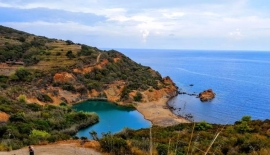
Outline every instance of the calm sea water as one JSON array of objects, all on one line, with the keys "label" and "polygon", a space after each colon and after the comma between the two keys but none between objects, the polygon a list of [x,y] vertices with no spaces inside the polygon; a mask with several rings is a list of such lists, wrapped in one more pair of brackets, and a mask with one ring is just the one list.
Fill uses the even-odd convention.
[{"label": "calm sea water", "polygon": [[137,111],[133,109],[125,107],[118,106],[114,104],[108,102],[102,101],[87,101],[82,103],[74,105],[73,108],[74,109],[78,111],[92,112],[96,112],[98,114],[99,118],[99,122],[96,124],[87,128],[80,130],[77,134],[78,137],[83,137],[81,136],[87,137],[90,139],[92,139],[89,133],[93,130],[97,132],[100,138],[102,133],[109,133],[107,132],[115,133],[120,132],[123,128],[127,127],[133,129],[147,128],[151,126],[151,122],[147,120],[145,120],[141,114]]},{"label": "calm sea water", "polygon": [[[243,115],[248,115],[252,116],[252,119],[265,119],[270,118],[270,52],[265,52],[215,51],[202,51],[180,50],[156,50],[134,49],[116,49],[131,58],[133,60],[143,65],[148,66],[161,73],[162,76],[170,76],[180,89],[188,93],[198,93],[211,87],[216,94],[216,98],[210,102],[203,103],[197,98],[193,96],[183,95],[178,96],[170,102],[170,105],[177,108],[182,108],[174,112],[183,115],[190,113],[194,116],[195,121],[202,121],[204,120],[213,123],[220,123],[224,124],[229,123],[233,123],[237,120],[241,119]],[[195,86],[190,86],[191,83]]]}]

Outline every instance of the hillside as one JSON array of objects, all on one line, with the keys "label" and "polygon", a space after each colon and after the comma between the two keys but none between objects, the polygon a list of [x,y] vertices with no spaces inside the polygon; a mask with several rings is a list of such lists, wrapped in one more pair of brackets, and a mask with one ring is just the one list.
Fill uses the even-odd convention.
[{"label": "hillside", "polygon": [[37,36],[10,28],[0,26],[0,84],[1,94],[7,96],[11,99],[17,100],[19,96],[25,96],[25,100],[30,103],[46,104],[47,103],[59,104],[63,102],[66,103],[76,103],[91,98],[105,98],[112,102],[116,102],[120,104],[131,103],[135,101],[145,102],[154,101],[164,96],[168,97],[174,95],[177,89],[171,80],[167,77],[163,80],[160,74],[149,67],[143,66],[133,61],[121,53],[114,50],[104,51],[97,48],[81,44],[76,44],[69,40],[66,41]]},{"label": "hillside", "polygon": [[[76,44],[69,40],[65,41],[38,36],[2,26],[0,26],[0,129],[0,151],[17,149],[30,144],[44,144],[72,138],[78,130],[87,126],[97,123],[99,120],[98,116],[94,113],[77,112],[71,109],[71,105],[89,99],[103,99],[123,105],[128,106],[132,105],[140,107],[139,104],[148,103],[162,99],[168,99],[176,94],[177,88],[169,77],[162,78],[160,74],[149,67],[143,66],[133,61],[118,51],[113,50],[107,51],[99,50],[98,48],[80,44]],[[172,124],[180,122],[173,119]]]}]

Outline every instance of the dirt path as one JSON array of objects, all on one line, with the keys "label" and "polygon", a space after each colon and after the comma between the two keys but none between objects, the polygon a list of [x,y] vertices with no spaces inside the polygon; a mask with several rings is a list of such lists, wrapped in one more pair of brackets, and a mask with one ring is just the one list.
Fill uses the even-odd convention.
[{"label": "dirt path", "polygon": [[[102,155],[102,153],[100,153],[94,150],[94,149],[82,147],[78,146],[78,143],[76,142],[71,142],[73,143],[67,142],[69,143],[63,143],[51,144],[47,145],[33,146],[35,151],[35,155]],[[21,149],[8,152],[0,152],[0,155],[29,155],[28,148],[29,147],[26,147]]]},{"label": "dirt path", "polygon": [[96,64],[98,64],[100,60],[101,53],[99,53],[99,54],[96,61],[97,61]]}]

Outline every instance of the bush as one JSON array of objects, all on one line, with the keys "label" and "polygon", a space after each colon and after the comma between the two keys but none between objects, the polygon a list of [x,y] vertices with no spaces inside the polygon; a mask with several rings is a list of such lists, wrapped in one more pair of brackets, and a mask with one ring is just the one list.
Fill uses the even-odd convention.
[{"label": "bush", "polygon": [[38,100],[44,102],[48,102],[52,103],[54,101],[50,98],[51,97],[46,94],[39,94],[37,97]]},{"label": "bush", "polygon": [[60,56],[61,54],[61,52],[56,52],[56,56]]},{"label": "bush", "polygon": [[139,92],[138,91],[134,97],[134,101],[140,102],[142,99],[142,94]]},{"label": "bush", "polygon": [[19,102],[26,103],[26,95],[21,94],[20,96],[19,94],[18,100]]},{"label": "bush", "polygon": [[206,122],[207,121],[203,121],[201,122],[196,124],[195,129],[199,131],[204,131],[208,129],[212,128],[212,125]]},{"label": "bush", "polygon": [[69,45],[75,44],[70,40],[66,40],[66,44]]},{"label": "bush", "polygon": [[124,139],[113,136],[109,133],[109,134],[102,135],[104,136],[99,140],[101,149],[105,152],[112,152],[116,154],[117,155],[121,155],[129,153],[130,151],[128,147],[127,143]]},{"label": "bush", "polygon": [[71,50],[69,50],[66,54],[67,57],[71,59],[74,58],[75,58],[75,56]]},{"label": "bush", "polygon": [[16,77],[17,75],[18,80],[26,81],[27,79],[31,74],[29,71],[22,67],[21,67],[17,69],[15,73]]},{"label": "bush", "polygon": [[156,149],[158,153],[158,155],[167,155],[168,150],[168,146],[164,144],[158,144],[157,148]]},{"label": "bush", "polygon": [[32,140],[36,141],[37,139],[39,142],[39,143],[43,141],[46,141],[50,136],[50,134],[49,133],[45,131],[39,130],[33,129],[35,130],[32,130],[31,134],[29,136]]}]

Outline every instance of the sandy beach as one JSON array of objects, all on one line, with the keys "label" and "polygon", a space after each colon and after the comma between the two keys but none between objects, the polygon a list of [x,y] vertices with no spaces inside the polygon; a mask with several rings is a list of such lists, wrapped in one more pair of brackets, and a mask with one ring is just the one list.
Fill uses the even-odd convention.
[{"label": "sandy beach", "polygon": [[144,103],[137,103],[136,109],[144,116],[144,118],[152,122],[153,125],[162,126],[168,126],[175,125],[181,123],[187,123],[191,122],[189,121],[184,118],[178,116],[173,113],[172,112],[167,105],[167,103],[169,100],[169,98],[162,98],[157,101],[155,101]]}]

